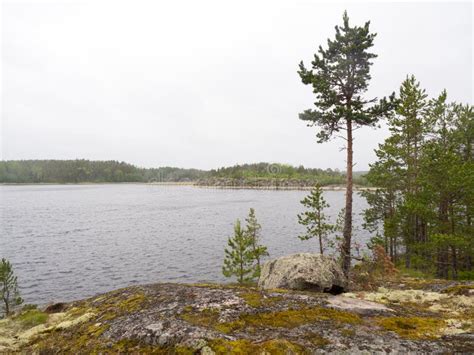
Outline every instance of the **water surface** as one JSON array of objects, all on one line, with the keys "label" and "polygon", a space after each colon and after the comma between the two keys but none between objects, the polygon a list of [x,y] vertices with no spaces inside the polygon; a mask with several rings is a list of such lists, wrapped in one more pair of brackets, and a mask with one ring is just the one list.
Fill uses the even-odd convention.
[{"label": "water surface", "polygon": [[[255,208],[257,217],[262,226],[262,242],[267,246],[272,257],[299,252],[316,252],[318,248],[316,240],[300,241],[297,237],[302,231],[295,216],[303,210],[299,201],[309,192],[303,191],[238,190],[207,189],[188,186],[163,186],[140,184],[106,184],[102,185],[42,185],[0,186],[0,257],[6,257],[13,263],[24,299],[29,303],[43,303],[79,299],[117,288],[139,283],[165,282],[218,282],[227,280],[221,274],[223,251],[228,236],[232,234],[235,218],[245,219],[250,207]],[[334,220],[344,204],[344,191],[325,191],[325,198],[331,206],[327,212]],[[360,225],[360,211],[367,206],[365,200],[354,194],[354,210],[355,226]],[[360,229],[355,236],[361,242],[368,238]]]}]

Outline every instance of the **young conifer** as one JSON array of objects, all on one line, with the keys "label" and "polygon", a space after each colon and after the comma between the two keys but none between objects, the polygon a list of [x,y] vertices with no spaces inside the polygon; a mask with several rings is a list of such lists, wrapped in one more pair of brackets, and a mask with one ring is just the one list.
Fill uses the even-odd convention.
[{"label": "young conifer", "polygon": [[237,220],[234,226],[234,236],[228,238],[228,248],[225,249],[225,253],[224,264],[222,270],[224,276],[229,277],[236,276],[239,283],[244,283],[252,280],[254,271],[254,256],[252,246],[252,240],[247,235],[241,226],[240,220]]},{"label": "young conifer", "polygon": [[323,197],[323,191],[320,185],[318,183],[311,191],[309,195],[304,198],[301,202],[308,210],[298,215],[298,222],[302,225],[306,227],[306,233],[298,237],[302,240],[308,240],[314,238],[318,238],[320,254],[323,255],[325,249],[324,244],[326,244],[328,236],[334,230],[334,226],[328,222],[324,211],[329,205]]},{"label": "young conifer", "polygon": [[260,276],[261,264],[261,260],[264,256],[268,256],[269,254],[266,246],[260,244],[260,237],[261,225],[259,224],[255,215],[255,210],[251,207],[246,221],[247,224],[245,232],[251,241],[251,246],[254,260],[256,264],[255,267],[254,276],[258,278]]},{"label": "young conifer", "polygon": [[2,257],[0,264],[0,300],[3,302],[0,305],[0,310],[2,310],[5,316],[9,316],[15,307],[19,305],[24,302],[20,296],[17,283],[17,278],[14,274],[12,266],[10,262]]}]

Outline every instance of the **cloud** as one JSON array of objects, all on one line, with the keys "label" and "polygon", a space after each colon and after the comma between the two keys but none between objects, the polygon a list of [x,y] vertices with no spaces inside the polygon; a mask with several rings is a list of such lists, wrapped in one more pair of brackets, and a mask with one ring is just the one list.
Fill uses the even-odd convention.
[{"label": "cloud", "polygon": [[[394,92],[407,74],[415,74],[430,95],[436,95],[445,87],[451,100],[472,102],[472,5],[468,3],[408,3],[326,4],[307,1],[222,2],[222,1],[137,2],[103,1],[85,2],[30,2],[4,1],[2,8],[2,159],[57,158],[117,159],[148,167],[166,165],[203,168],[210,168],[242,162],[275,161],[317,167],[345,168],[344,153],[339,151],[342,141],[316,145],[314,129],[307,128],[297,117],[298,113],[312,105],[313,99],[310,88],[301,84],[296,72],[299,60],[309,62],[317,46],[333,36],[334,25],[340,23],[343,10],[347,8],[352,22],[361,24],[370,19],[372,30],[378,33],[374,50],[379,55],[373,67],[373,78],[368,95],[380,97]],[[357,133],[355,151],[356,169],[366,169],[375,158],[373,150],[387,135],[386,129],[375,131],[363,129]]]}]

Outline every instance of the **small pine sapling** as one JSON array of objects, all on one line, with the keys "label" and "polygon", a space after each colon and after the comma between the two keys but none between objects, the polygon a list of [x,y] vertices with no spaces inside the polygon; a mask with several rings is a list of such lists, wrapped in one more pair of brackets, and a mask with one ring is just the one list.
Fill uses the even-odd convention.
[{"label": "small pine sapling", "polygon": [[6,318],[10,315],[14,308],[18,306],[23,303],[22,299],[19,292],[17,282],[17,278],[14,274],[12,266],[10,262],[2,257],[0,264],[0,300],[3,302],[0,305],[0,310],[2,310]]},{"label": "small pine sapling", "polygon": [[258,278],[260,276],[261,264],[261,259],[269,254],[266,246],[260,244],[260,237],[261,225],[259,224],[255,215],[255,210],[252,208],[250,208],[249,214],[246,219],[246,223],[247,223],[245,232],[251,241],[251,246],[254,260],[256,264],[255,266],[254,277]]},{"label": "small pine sapling", "polygon": [[234,236],[228,238],[228,248],[225,249],[225,253],[224,264],[222,270],[224,276],[229,277],[236,276],[239,283],[243,283],[252,281],[254,272],[254,257],[251,239],[246,234],[241,225],[240,220],[237,220],[234,226]]},{"label": "small pine sapling", "polygon": [[301,202],[308,210],[298,215],[298,222],[302,225],[306,227],[306,233],[298,237],[302,240],[308,240],[313,238],[317,238],[319,243],[320,254],[323,255],[329,234],[333,232],[335,228],[332,224],[328,223],[324,211],[329,205],[323,197],[323,191],[320,185],[318,183],[311,191],[309,195],[304,198]]}]

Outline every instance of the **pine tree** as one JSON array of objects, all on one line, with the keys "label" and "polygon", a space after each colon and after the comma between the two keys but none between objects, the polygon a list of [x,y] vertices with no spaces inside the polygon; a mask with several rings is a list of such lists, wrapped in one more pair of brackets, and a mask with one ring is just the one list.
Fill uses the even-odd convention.
[{"label": "pine tree", "polygon": [[406,267],[410,267],[415,245],[426,239],[426,222],[423,217],[425,213],[425,206],[419,203],[419,196],[421,192],[419,184],[420,163],[422,148],[428,127],[427,112],[428,101],[426,93],[413,76],[408,76],[401,84],[397,101],[396,114],[388,118],[388,124],[391,135],[376,151],[378,161],[372,165],[367,178],[374,185],[381,188],[375,192],[368,192],[364,194],[372,208],[365,212],[366,227],[373,230],[375,218],[383,221],[384,234],[386,239],[385,250],[394,260],[396,253],[397,235],[404,239]]},{"label": "pine tree", "polygon": [[474,246],[472,219],[474,195],[474,167],[472,151],[472,143],[474,139],[474,116],[472,106],[448,103],[445,90],[437,98],[428,100],[425,92],[413,76],[409,76],[402,84],[396,110],[397,115],[389,118],[389,129],[391,134],[376,152],[378,160],[371,167],[366,177],[369,182],[379,188],[375,191],[364,192],[370,207],[365,213],[365,228],[380,235],[386,250],[393,261],[397,262],[397,252],[404,253],[406,268],[413,268],[445,278],[472,277]]},{"label": "pine tree", "polygon": [[3,308],[3,312],[5,316],[9,316],[14,308],[24,302],[20,296],[17,283],[17,278],[14,274],[13,269],[9,261],[3,258],[1,259],[0,266],[0,298],[2,302],[1,308]]},{"label": "pine tree", "polygon": [[[429,123],[426,118],[427,114],[427,95],[424,89],[420,89],[420,84],[413,75],[408,77],[401,85],[399,103],[396,109],[396,114],[389,122],[392,135],[388,141],[396,147],[398,151],[396,155],[399,160],[401,169],[403,173],[399,175],[404,197],[402,216],[403,225],[402,227],[403,233],[406,240],[405,261],[406,266],[409,267],[412,253],[411,247],[426,240],[426,222],[423,217],[424,213],[424,205],[419,203],[419,196],[421,189],[419,185],[420,163],[422,149]],[[419,254],[417,250],[413,250],[414,254]]]},{"label": "pine tree", "polygon": [[347,12],[343,14],[343,26],[336,26],[335,40],[327,40],[328,48],[324,49],[320,46],[312,62],[312,69],[308,70],[301,61],[298,73],[305,85],[311,85],[316,96],[315,109],[305,111],[299,115],[300,119],[308,122],[308,126],[319,126],[320,130],[317,135],[319,143],[325,142],[341,131],[345,131],[347,160],[346,177],[346,194],[343,242],[341,253],[344,272],[348,275],[351,263],[352,212],[353,186],[353,131],[362,126],[375,126],[378,120],[389,113],[392,108],[393,95],[390,101],[383,99],[377,102],[376,98],[364,100],[363,95],[367,90],[370,79],[370,68],[372,61],[377,55],[368,51],[372,46],[376,34],[369,32],[369,21],[362,27],[350,27]]},{"label": "pine tree", "polygon": [[323,197],[323,191],[320,185],[316,185],[311,191],[309,195],[304,198],[301,202],[308,210],[298,215],[298,222],[302,225],[306,227],[306,233],[298,238],[302,240],[308,240],[314,238],[318,238],[320,254],[323,255],[325,248],[324,246],[327,242],[328,235],[335,230],[334,224],[326,223],[327,219],[324,211],[329,205]]},{"label": "pine tree", "polygon": [[254,265],[254,256],[252,246],[252,241],[246,234],[241,225],[240,220],[237,220],[234,226],[234,236],[228,238],[228,248],[225,249],[225,253],[224,264],[222,270],[224,276],[229,277],[236,276],[239,283],[243,283],[251,281],[253,280],[255,270]]},{"label": "pine tree", "polygon": [[[473,245],[472,240],[473,230],[468,221],[471,212],[469,206],[474,199],[474,170],[473,157],[466,159],[465,147],[469,124],[458,110],[459,106],[446,103],[447,95],[444,90],[439,97],[430,101],[429,117],[430,127],[427,140],[423,148],[423,158],[421,162],[420,182],[423,188],[424,198],[422,202],[428,205],[430,212],[428,230],[431,234],[430,243],[433,249],[437,276],[444,278],[452,277],[457,279],[459,270],[464,262],[468,261],[466,265],[469,269],[469,257],[473,255]],[[468,124],[460,129],[460,122]]]},{"label": "pine tree", "polygon": [[255,210],[252,208],[250,208],[249,214],[246,220],[247,225],[246,226],[245,232],[251,241],[251,246],[254,259],[256,263],[255,267],[254,276],[258,278],[260,276],[261,264],[261,258],[268,255],[267,247],[260,244],[260,237],[261,225],[259,224],[255,215]]},{"label": "pine tree", "polygon": [[[397,192],[393,187],[394,185],[384,181],[383,186],[381,183],[373,185],[380,187],[374,190],[361,191],[361,196],[365,197],[369,206],[363,213],[364,222],[362,227],[372,233],[376,236],[371,238],[370,245],[382,244],[386,253],[394,263],[398,260],[399,234],[399,214],[397,208],[399,202],[399,198]],[[372,183],[376,178],[375,169],[372,169],[367,177]]]}]

